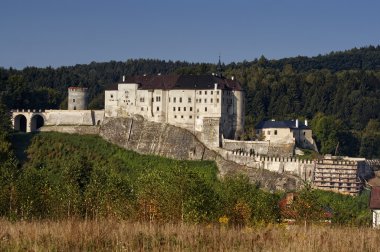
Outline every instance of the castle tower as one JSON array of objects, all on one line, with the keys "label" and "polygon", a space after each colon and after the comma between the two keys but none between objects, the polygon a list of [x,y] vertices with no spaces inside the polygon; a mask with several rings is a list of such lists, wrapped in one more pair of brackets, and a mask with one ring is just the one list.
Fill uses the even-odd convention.
[{"label": "castle tower", "polygon": [[88,105],[88,95],[87,88],[79,87],[69,87],[68,90],[68,110],[86,110]]},{"label": "castle tower", "polygon": [[245,92],[242,90],[238,91],[236,91],[234,92],[236,107],[236,128],[235,134],[240,134],[244,132],[245,118]]}]

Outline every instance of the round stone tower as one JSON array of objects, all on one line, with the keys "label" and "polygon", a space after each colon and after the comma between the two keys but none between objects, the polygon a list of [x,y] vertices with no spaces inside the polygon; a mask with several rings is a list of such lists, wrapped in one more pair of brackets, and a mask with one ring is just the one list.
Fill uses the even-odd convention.
[{"label": "round stone tower", "polygon": [[88,105],[88,93],[87,88],[79,87],[69,87],[68,90],[68,110],[86,110]]}]

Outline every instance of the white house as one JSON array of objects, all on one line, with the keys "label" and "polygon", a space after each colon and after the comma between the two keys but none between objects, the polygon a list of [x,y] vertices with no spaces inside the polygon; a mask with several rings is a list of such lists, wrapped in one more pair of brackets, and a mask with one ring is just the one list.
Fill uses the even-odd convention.
[{"label": "white house", "polygon": [[306,119],[304,123],[297,119],[295,120],[277,121],[273,120],[269,121],[261,121],[256,127],[256,134],[262,134],[265,139],[263,140],[273,143],[295,143],[299,146],[303,148],[317,150],[316,145],[312,137],[312,131],[308,124]]}]

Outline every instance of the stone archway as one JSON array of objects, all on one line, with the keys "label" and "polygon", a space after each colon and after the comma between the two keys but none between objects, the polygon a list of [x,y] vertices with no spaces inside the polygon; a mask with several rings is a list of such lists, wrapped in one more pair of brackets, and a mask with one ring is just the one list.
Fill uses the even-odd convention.
[{"label": "stone archway", "polygon": [[14,128],[16,131],[27,132],[27,118],[23,115],[19,114],[21,115],[17,115],[14,119]]},{"label": "stone archway", "polygon": [[39,131],[37,130],[42,127],[43,125],[44,127],[44,121],[45,121],[43,117],[43,116],[36,114],[38,115],[33,115],[31,119],[31,132]]}]

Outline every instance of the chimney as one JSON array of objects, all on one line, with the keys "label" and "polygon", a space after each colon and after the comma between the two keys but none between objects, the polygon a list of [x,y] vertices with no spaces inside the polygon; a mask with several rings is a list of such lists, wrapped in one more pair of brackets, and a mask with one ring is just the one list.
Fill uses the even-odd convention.
[{"label": "chimney", "polygon": [[217,90],[218,84],[216,83],[214,83],[214,90]]},{"label": "chimney", "polygon": [[125,75],[123,75],[122,80],[122,82],[125,82]]},{"label": "chimney", "polygon": [[308,126],[308,122],[306,118],[305,120],[305,124],[304,122],[305,126]]},{"label": "chimney", "polygon": [[298,119],[296,119],[296,123],[295,127],[298,128],[299,127],[299,123]]}]

